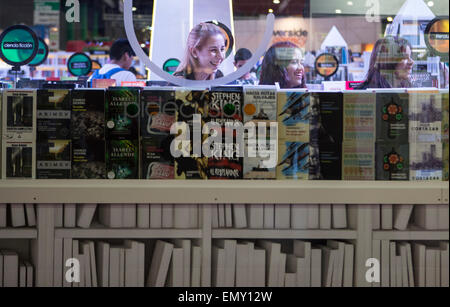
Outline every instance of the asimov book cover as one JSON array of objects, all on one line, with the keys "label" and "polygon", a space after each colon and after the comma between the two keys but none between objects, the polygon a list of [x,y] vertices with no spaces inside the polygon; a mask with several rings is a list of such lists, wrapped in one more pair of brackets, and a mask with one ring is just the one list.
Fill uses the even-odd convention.
[{"label": "asimov book cover", "polygon": [[72,130],[72,179],[106,179],[105,149],[105,113],[104,109],[105,91],[100,89],[88,89],[86,90],[76,90],[72,91],[72,117],[71,122]]}]

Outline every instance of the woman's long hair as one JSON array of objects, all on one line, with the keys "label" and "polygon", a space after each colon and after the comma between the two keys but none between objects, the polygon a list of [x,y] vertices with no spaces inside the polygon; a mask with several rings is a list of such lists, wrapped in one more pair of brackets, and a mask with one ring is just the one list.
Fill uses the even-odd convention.
[{"label": "woman's long hair", "polygon": [[[273,85],[278,82],[281,88],[288,88],[287,72],[285,67],[279,63],[280,61],[277,57],[276,52],[277,48],[292,48],[301,49],[294,43],[287,41],[276,43],[269,48],[264,57],[261,69],[260,81],[259,84],[262,85]],[[306,80],[305,73],[303,73],[303,77],[301,85],[298,87],[302,88],[306,88]]]},{"label": "woman's long hair", "polygon": [[[194,68],[198,62],[198,60],[194,58],[192,53],[195,48],[201,48],[205,43],[207,39],[218,34],[224,36],[222,32],[219,27],[211,23],[200,23],[192,29],[188,36],[186,49],[183,58],[176,71],[173,75],[180,75],[186,77],[194,73]],[[214,79],[215,74],[211,74],[207,79]],[[226,40],[225,36],[224,40]]]},{"label": "woman's long hair", "polygon": [[[385,78],[390,75],[390,79],[393,81],[396,68],[399,62],[403,59],[403,55],[406,51],[407,47],[411,48],[410,43],[405,39],[399,37],[389,36],[376,41],[370,60],[369,68],[366,79],[358,88],[391,88],[392,84]],[[410,80],[402,80],[400,84],[402,88],[408,88],[412,86]]]}]

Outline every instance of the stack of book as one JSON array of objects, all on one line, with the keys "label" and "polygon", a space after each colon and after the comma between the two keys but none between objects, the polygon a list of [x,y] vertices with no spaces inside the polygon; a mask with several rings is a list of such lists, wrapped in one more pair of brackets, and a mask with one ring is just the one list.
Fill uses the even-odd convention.
[{"label": "stack of book", "polygon": [[13,227],[13,228],[20,227],[36,227],[36,213],[34,204],[0,204],[0,228]]},{"label": "stack of book", "polygon": [[26,261],[21,261],[18,254],[16,252],[8,250],[0,250],[0,287],[33,287],[34,283],[34,270],[33,266],[30,262]]}]

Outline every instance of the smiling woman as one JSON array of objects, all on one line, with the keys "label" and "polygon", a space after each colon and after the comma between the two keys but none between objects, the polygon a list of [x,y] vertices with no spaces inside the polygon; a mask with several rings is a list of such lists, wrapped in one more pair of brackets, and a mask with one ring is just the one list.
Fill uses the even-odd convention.
[{"label": "smiling woman", "polygon": [[182,77],[191,80],[211,80],[224,76],[218,68],[225,58],[226,44],[224,35],[218,26],[208,23],[201,23],[193,28],[188,36],[186,50],[182,61],[173,76]]}]

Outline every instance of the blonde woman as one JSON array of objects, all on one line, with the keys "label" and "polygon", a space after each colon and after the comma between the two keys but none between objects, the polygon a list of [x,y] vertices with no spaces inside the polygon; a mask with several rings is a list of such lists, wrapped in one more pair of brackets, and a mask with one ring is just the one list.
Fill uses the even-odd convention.
[{"label": "blonde woman", "polygon": [[192,29],[188,37],[186,50],[182,61],[174,74],[174,76],[180,77],[191,80],[211,80],[222,77],[223,75],[219,68],[225,58],[226,44],[225,37],[218,26],[210,23],[201,23]]}]

